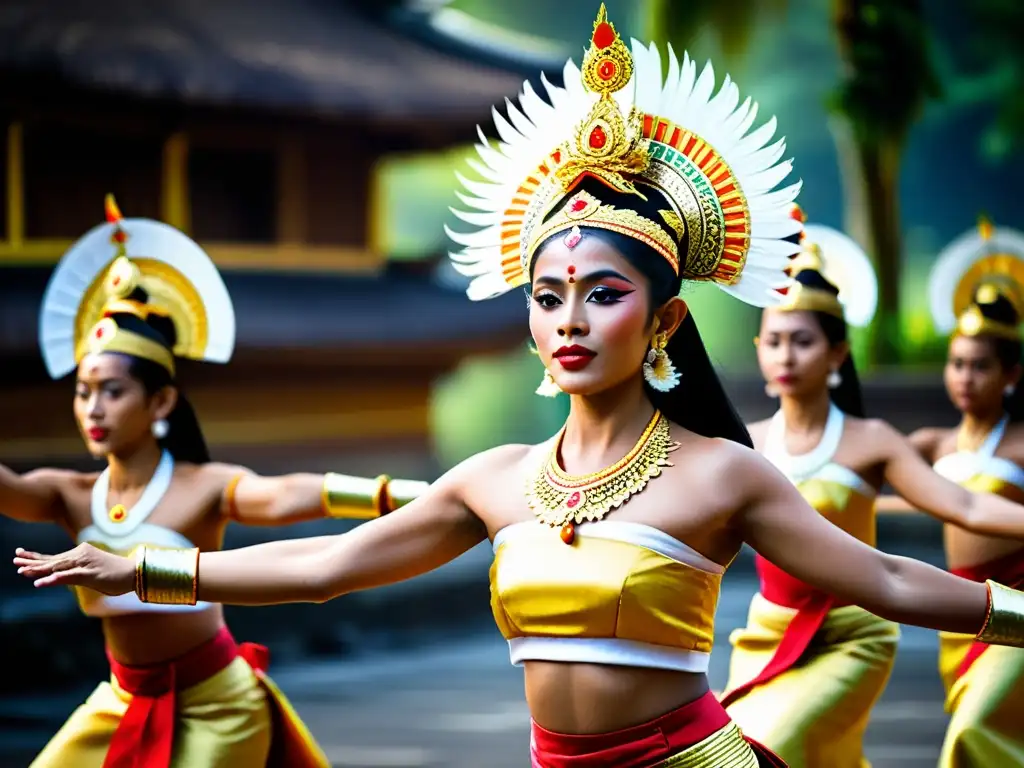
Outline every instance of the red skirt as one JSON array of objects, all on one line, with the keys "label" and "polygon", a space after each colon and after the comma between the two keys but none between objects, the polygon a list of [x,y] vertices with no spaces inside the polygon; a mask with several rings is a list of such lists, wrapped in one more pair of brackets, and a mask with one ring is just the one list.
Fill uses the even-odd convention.
[{"label": "red skirt", "polygon": [[[678,758],[689,749],[694,749],[694,759],[703,754],[699,744],[721,733],[724,742],[727,738],[726,731],[736,727],[711,691],[700,698],[647,723],[610,733],[590,735],[570,735],[553,733],[532,722],[531,745],[531,768],[653,768],[672,758]],[[785,763],[764,747],[744,737],[739,736],[753,751],[761,768],[786,768]],[[746,750],[741,744],[732,751]],[[720,743],[708,749],[722,749]],[[746,763],[734,762],[738,766]]]}]

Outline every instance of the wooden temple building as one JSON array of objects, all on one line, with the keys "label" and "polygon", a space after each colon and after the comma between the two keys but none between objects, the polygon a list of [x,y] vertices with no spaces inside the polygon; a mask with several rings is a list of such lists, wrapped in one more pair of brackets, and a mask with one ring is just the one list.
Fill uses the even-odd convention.
[{"label": "wooden temple building", "polygon": [[182,379],[217,459],[245,462],[263,471],[342,469],[375,473],[383,470],[420,476],[430,476],[428,407],[431,382],[469,355],[509,349],[525,338],[525,314],[519,296],[478,304],[433,279],[433,263],[389,264],[380,246],[376,163],[387,154],[446,148],[474,140],[476,123],[487,123],[491,104],[518,93],[523,76],[414,39],[340,1],[312,0],[277,3],[101,0],[97,2],[7,0],[0,18],[0,430],[0,462],[17,469],[87,462],[72,416],[70,380],[51,382],[43,369],[36,341],[38,308],[50,270],[72,241],[102,220],[104,193],[114,192],[125,215],[158,218],[184,230],[204,246],[222,269],[236,308],[239,341],[230,365],[185,366]]}]

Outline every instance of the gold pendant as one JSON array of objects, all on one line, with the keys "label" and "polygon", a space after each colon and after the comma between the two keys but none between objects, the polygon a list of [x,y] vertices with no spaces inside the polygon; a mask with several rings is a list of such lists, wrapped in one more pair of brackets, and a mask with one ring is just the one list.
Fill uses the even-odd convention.
[{"label": "gold pendant", "polygon": [[553,527],[562,527],[562,539],[570,544],[574,538],[574,526],[584,522],[601,520],[610,511],[620,506],[633,496],[643,490],[651,479],[660,475],[663,467],[671,465],[667,455],[678,447],[678,443],[671,440],[670,422],[657,410],[633,449],[619,462],[599,472],[584,476],[571,476],[565,473],[558,464],[558,457],[564,435],[564,428],[557,438],[547,461],[527,486],[527,501],[541,522]]},{"label": "gold pendant", "polygon": [[127,516],[127,511],[123,504],[115,504],[109,511],[108,516],[111,521],[117,523],[123,522]]}]

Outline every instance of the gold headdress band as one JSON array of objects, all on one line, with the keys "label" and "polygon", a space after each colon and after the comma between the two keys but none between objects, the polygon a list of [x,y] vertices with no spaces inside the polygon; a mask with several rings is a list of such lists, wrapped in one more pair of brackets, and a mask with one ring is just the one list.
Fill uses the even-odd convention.
[{"label": "gold headdress band", "polygon": [[[166,368],[173,377],[175,371],[174,355],[169,348],[151,339],[119,326],[111,315],[127,313],[144,321],[151,315],[168,316],[167,312],[157,307],[127,298],[140,286],[141,273],[137,265],[124,255],[124,232],[118,225],[111,240],[119,245],[119,254],[108,271],[104,283],[104,289],[108,298],[103,308],[103,316],[83,339],[77,358],[78,362],[86,355],[107,352],[118,352],[149,360]],[[113,200],[108,200],[108,217]]]},{"label": "gold headdress band", "polygon": [[[584,226],[614,231],[646,243],[663,256],[681,279],[710,281],[740,299],[761,306],[779,303],[775,289],[787,284],[785,260],[799,248],[785,239],[799,228],[787,219],[787,207],[799,191],[799,183],[775,190],[790,172],[791,163],[779,160],[786,148],[783,139],[769,144],[775,130],[774,120],[751,132],[757,109],[751,100],[740,101],[738,87],[727,77],[717,93],[711,64],[699,70],[687,55],[681,60],[669,49],[667,78],[658,48],[634,42],[630,50],[614,28],[602,3],[581,68],[566,62],[560,87],[543,80],[549,100],[545,102],[527,82],[518,104],[506,103],[507,119],[495,111],[495,124],[501,140],[496,146],[482,134],[477,150],[483,162],[472,164],[482,180],[459,179],[467,193],[458,193],[467,210],[452,209],[453,214],[476,229],[470,232],[445,231],[463,249],[450,255],[457,270],[472,278],[466,293],[474,300],[490,298],[527,283],[538,245],[554,235],[567,231],[566,242],[577,241]],[[596,179],[613,192],[646,201],[654,199],[646,190],[653,187],[666,202],[643,207],[605,198],[591,186],[579,188],[584,179]]]}]

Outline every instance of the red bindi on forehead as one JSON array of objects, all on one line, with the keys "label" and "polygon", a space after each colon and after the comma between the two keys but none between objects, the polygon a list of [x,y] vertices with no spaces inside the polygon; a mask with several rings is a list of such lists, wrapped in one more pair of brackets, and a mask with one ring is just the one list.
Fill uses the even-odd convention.
[{"label": "red bindi on forehead", "polygon": [[572,283],[576,282],[574,276],[577,268],[573,265],[569,265],[567,268],[567,272],[569,276],[568,282]]}]

